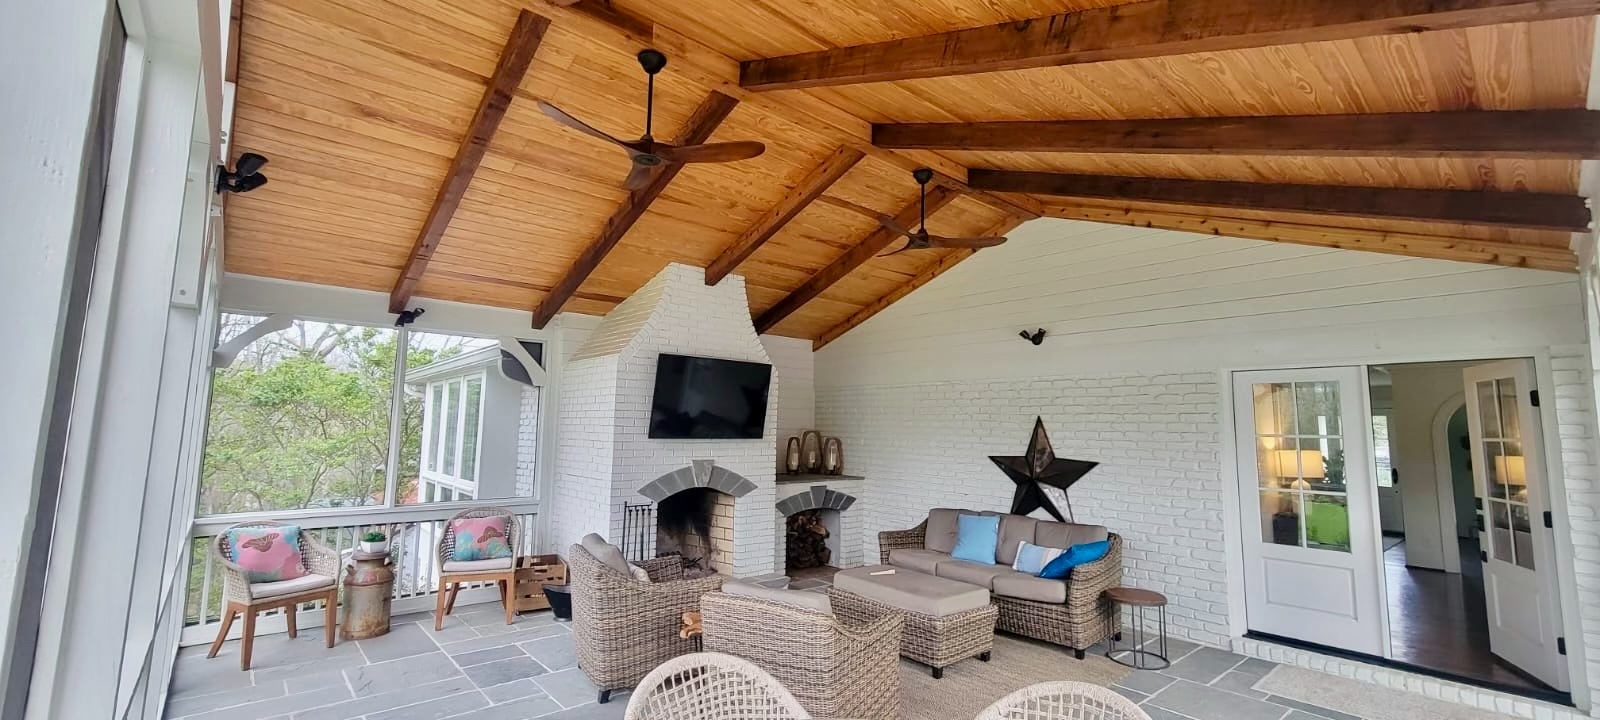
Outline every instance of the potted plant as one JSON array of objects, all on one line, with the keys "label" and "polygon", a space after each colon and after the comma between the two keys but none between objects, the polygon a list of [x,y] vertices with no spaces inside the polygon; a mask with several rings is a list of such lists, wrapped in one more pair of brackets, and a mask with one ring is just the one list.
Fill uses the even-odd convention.
[{"label": "potted plant", "polygon": [[365,553],[386,553],[388,550],[388,537],[382,532],[374,530],[366,533],[362,536],[359,546],[360,550]]}]

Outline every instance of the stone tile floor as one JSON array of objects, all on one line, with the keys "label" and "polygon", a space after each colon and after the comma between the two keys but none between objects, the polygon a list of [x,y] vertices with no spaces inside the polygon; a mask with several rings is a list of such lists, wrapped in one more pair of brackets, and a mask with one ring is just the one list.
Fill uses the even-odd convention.
[{"label": "stone tile floor", "polygon": [[[205,658],[206,647],[184,648],[177,659],[166,716],[170,720],[438,720],[453,718],[480,720],[621,720],[628,694],[619,691],[607,705],[596,705],[596,689],[577,667],[569,624],[554,621],[549,611],[520,615],[512,626],[505,625],[499,606],[481,605],[462,609],[448,618],[442,632],[432,630],[432,612],[395,617],[390,635],[365,641],[341,641],[332,649],[323,648],[321,629],[306,629],[297,640],[273,634],[257,639],[251,672],[238,670],[238,641],[228,642],[215,660]],[[1168,643],[1173,665],[1164,671],[1134,671],[1113,689],[1141,704],[1154,720],[1357,720],[1353,716],[1258,692],[1250,688],[1277,665],[1174,639]]]},{"label": "stone tile floor", "polygon": [[548,611],[521,615],[508,627],[498,605],[465,607],[447,618],[443,631],[434,632],[432,612],[394,617],[389,635],[365,641],[340,641],[333,649],[324,648],[322,629],[305,629],[293,640],[282,634],[257,638],[250,672],[238,670],[239,641],[228,641],[216,659],[206,659],[207,646],[184,648],[177,657],[166,715],[171,720],[434,720],[464,716],[479,720],[517,720],[537,717],[552,720],[591,720],[621,718],[627,701],[626,692],[615,692],[607,706],[596,705],[597,690],[578,668],[569,624],[555,621]]}]

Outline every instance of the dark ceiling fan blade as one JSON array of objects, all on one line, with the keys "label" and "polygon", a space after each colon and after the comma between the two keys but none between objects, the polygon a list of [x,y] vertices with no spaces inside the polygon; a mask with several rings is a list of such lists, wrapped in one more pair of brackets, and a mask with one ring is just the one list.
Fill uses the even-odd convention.
[{"label": "dark ceiling fan blade", "polygon": [[541,111],[555,121],[567,127],[599,139],[605,140],[630,150],[629,144],[591,126],[578,119],[555,106],[541,100],[536,103]]},{"label": "dark ceiling fan blade", "polygon": [[658,145],[654,152],[669,162],[686,163],[715,163],[730,162],[754,158],[764,153],[765,147],[763,143],[752,141],[717,143],[677,147]]},{"label": "dark ceiling fan blade", "polygon": [[1006,242],[1007,238],[994,236],[979,237],[956,238],[937,236],[930,236],[928,247],[941,248],[979,249],[997,246]]},{"label": "dark ceiling fan blade", "polygon": [[648,185],[653,176],[653,171],[657,166],[652,167],[647,165],[635,164],[624,182],[624,188],[630,190],[638,190],[643,188]]},{"label": "dark ceiling fan blade", "polygon": [[885,214],[881,214],[876,217],[880,224],[887,229],[909,237],[914,237],[915,233],[901,225],[895,218]]},{"label": "dark ceiling fan blade", "polygon": [[908,240],[901,248],[890,252],[877,255],[876,257],[881,258],[889,257],[895,255],[905,252],[909,250],[919,249],[919,246],[915,243]]}]

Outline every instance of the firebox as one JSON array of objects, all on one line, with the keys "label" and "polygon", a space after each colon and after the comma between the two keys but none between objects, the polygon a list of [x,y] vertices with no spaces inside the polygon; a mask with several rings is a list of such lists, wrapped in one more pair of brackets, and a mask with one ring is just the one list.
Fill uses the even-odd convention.
[{"label": "firebox", "polygon": [[676,554],[682,556],[687,577],[702,577],[720,572],[731,573],[733,569],[733,523],[735,500],[732,495],[710,488],[701,487],[682,490],[659,501],[656,510],[656,555],[660,556]]}]

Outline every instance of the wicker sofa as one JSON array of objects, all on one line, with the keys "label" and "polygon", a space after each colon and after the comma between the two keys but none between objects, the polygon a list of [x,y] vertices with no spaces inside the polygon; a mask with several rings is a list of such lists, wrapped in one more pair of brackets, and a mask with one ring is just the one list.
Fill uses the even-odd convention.
[{"label": "wicker sofa", "polygon": [[572,628],[579,666],[599,690],[599,703],[609,702],[612,690],[632,688],[653,669],[669,659],[696,651],[693,641],[679,636],[683,612],[697,610],[701,596],[719,589],[724,579],[718,576],[684,580],[681,558],[671,556],[635,563],[649,574],[650,582],[637,580],[614,564],[627,565],[618,549],[593,534],[569,549],[568,560],[571,577],[573,612]]},{"label": "wicker sofa", "polygon": [[[1014,515],[941,508],[930,511],[927,519],[913,529],[879,533],[880,562],[904,571],[914,571],[988,587],[999,611],[997,629],[1072,648],[1077,658],[1083,659],[1086,649],[1105,638],[1113,605],[1103,597],[1103,590],[1122,584],[1122,539],[1102,526],[1061,523]],[[1020,541],[1057,548],[1106,539],[1110,541],[1110,551],[1099,560],[1073,568],[1065,580],[1047,580],[1011,570]],[[1001,515],[995,565],[955,560],[948,555],[954,547],[958,516],[962,514]]]},{"label": "wicker sofa", "polygon": [[[772,675],[799,700],[801,704],[813,717],[870,720],[898,720],[900,715],[899,659],[903,618],[899,612],[882,612],[868,605],[854,604],[837,593],[830,597],[832,608],[804,607],[777,599],[715,592],[701,598],[704,649],[745,658]],[[724,588],[735,588],[738,584],[729,582]],[[778,594],[800,591],[774,591]]]}]

